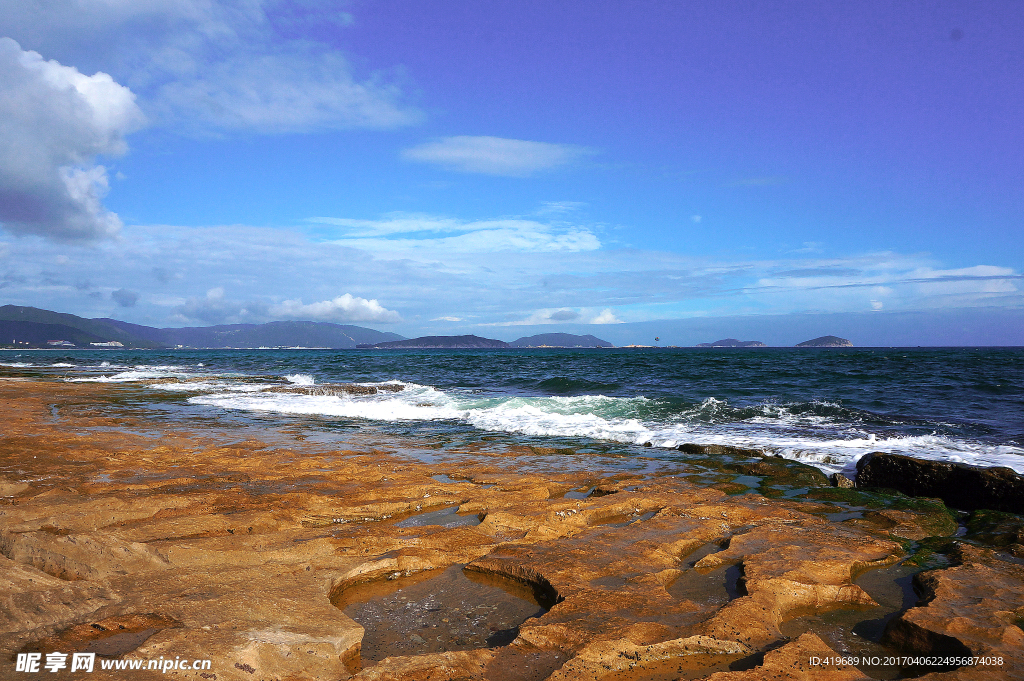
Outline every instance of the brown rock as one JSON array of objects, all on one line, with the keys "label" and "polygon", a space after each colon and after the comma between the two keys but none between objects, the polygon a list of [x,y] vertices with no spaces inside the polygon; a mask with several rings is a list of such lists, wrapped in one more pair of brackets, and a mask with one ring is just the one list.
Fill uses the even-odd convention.
[{"label": "brown rock", "polygon": [[994,678],[1006,678],[1024,668],[1024,631],[1020,626],[1023,610],[1021,585],[1024,580],[1024,566],[999,559],[991,550],[978,549],[963,544],[958,547],[957,557],[963,562],[960,566],[920,573],[915,579],[915,588],[921,596],[919,605],[908,610],[891,622],[885,633],[884,642],[908,654],[950,656],[977,656],[1002,659],[1001,665],[990,664],[966,667],[957,673],[965,678],[974,678],[973,674],[994,674]]},{"label": "brown rock", "polygon": [[798,639],[779,648],[765,653],[763,663],[755,668],[744,671],[715,673],[708,677],[708,681],[763,681],[767,679],[777,679],[781,681],[858,681],[869,678],[852,665],[816,664],[815,660],[835,659],[841,656],[813,634],[803,634]]}]

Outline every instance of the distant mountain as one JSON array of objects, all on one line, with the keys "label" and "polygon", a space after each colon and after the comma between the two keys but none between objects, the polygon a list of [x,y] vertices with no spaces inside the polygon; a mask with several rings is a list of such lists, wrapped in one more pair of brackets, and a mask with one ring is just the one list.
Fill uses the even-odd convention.
[{"label": "distant mountain", "polygon": [[0,320],[0,345],[19,347],[47,347],[50,341],[66,341],[78,346],[88,347],[91,342],[104,342],[106,338],[87,333],[77,328],[62,324],[52,324],[33,322]]},{"label": "distant mountain", "polygon": [[463,335],[459,336],[427,336],[412,339],[359,345],[360,348],[375,349],[500,349],[512,347],[508,343],[498,340],[484,338],[473,335]]},{"label": "distant mountain", "polygon": [[830,335],[828,335],[803,342],[796,345],[796,347],[854,347],[850,340]]},{"label": "distant mountain", "polygon": [[404,339],[400,335],[389,332],[382,332],[358,326],[305,321],[271,322],[263,324],[242,324],[158,329],[109,320],[132,334],[160,343],[165,346],[179,346],[200,348],[318,347],[341,349],[351,349],[360,344]]},{"label": "distant mountain", "polygon": [[760,341],[741,341],[732,338],[728,338],[709,343],[700,343],[695,347],[721,347],[736,348],[759,347],[768,347],[766,344]]},{"label": "distant mountain", "polygon": [[589,348],[596,347],[609,348],[614,346],[608,342],[591,335],[578,335],[563,333],[546,333],[520,338],[508,344],[511,348],[519,348],[556,347],[565,348]]},{"label": "distant mountain", "polygon": [[89,347],[89,343],[116,341],[128,348],[159,348],[180,346],[194,348],[322,347],[336,349],[352,349],[359,344],[403,340],[402,336],[358,326],[306,321],[273,322],[262,324],[242,324],[205,327],[158,328],[139,325],[112,319],[87,319],[68,314],[53,312],[36,308],[9,305],[0,307],[0,346],[15,340],[26,346],[47,347],[47,340],[65,340],[81,347]]},{"label": "distant mountain", "polygon": [[[59,313],[32,307],[6,305],[0,307],[0,323],[18,323],[17,327],[10,327],[10,332],[19,329],[23,337],[12,336],[6,327],[0,339],[0,344],[8,344],[11,340],[28,341],[30,336],[36,339],[31,345],[45,347],[48,340],[65,340],[80,346],[88,347],[90,342],[102,342],[117,341],[129,348],[151,348],[162,347],[161,343],[152,341],[140,336],[134,335],[106,319],[87,319],[64,313]],[[53,326],[64,327],[64,329],[48,328]]]}]

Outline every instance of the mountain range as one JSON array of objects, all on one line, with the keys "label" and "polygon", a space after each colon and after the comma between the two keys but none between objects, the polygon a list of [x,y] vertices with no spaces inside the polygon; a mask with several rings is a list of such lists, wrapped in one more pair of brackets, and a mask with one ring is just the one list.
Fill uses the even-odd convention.
[{"label": "mountain range", "polygon": [[159,328],[135,324],[108,318],[89,319],[32,307],[0,305],[0,347],[31,348],[62,347],[120,347],[132,349],[181,348],[237,348],[241,349],[291,347],[343,349],[366,348],[490,348],[569,347],[613,347],[610,343],[590,335],[550,333],[521,338],[511,343],[471,335],[455,336],[433,336],[409,339],[391,332],[383,332],[359,326],[307,321],[282,321],[259,324],[237,324],[202,327]]},{"label": "mountain range", "polygon": [[106,318],[90,319],[29,307],[8,305],[0,307],[0,346],[27,347],[49,347],[56,341],[64,341],[78,347],[91,347],[92,343],[119,343],[126,348],[166,348],[170,347],[205,348],[314,347],[338,349],[350,349],[359,344],[403,340],[402,336],[358,326],[306,321],[271,322],[263,324],[238,324],[203,327],[157,328]]}]

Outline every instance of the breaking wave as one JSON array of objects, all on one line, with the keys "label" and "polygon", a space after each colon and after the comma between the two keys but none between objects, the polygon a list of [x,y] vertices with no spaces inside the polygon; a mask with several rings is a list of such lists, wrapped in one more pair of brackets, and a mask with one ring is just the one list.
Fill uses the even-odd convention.
[{"label": "breaking wave", "polygon": [[1024,449],[1013,446],[995,446],[943,434],[876,434],[867,428],[880,422],[893,428],[904,423],[829,403],[765,404],[753,407],[732,407],[724,400],[711,398],[682,409],[665,401],[641,397],[625,398],[596,395],[528,397],[513,396],[487,397],[445,392],[430,386],[403,383],[405,390],[367,396],[270,392],[254,390],[211,393],[190,398],[189,402],[225,409],[388,422],[453,420],[487,431],[534,436],[585,438],[672,449],[683,443],[716,444],[755,448],[812,464],[828,471],[851,470],[862,455],[878,451],[990,466],[1003,465],[1024,473]]}]

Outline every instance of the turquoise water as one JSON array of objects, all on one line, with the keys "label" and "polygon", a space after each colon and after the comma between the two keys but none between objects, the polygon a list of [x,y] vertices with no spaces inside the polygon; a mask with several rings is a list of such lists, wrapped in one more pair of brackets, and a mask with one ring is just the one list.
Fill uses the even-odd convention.
[{"label": "turquoise water", "polygon": [[[767,349],[461,350],[437,351],[281,350],[130,351],[0,351],[0,374],[31,376],[63,381],[98,381],[132,389],[137,409],[159,409],[165,418],[230,418],[241,413],[268,417],[342,428],[375,428],[429,440],[468,434],[497,433],[513,442],[550,442],[553,446],[583,450],[595,445],[629,456],[681,456],[673,448],[682,443],[721,444],[758,448],[817,465],[825,471],[851,470],[861,455],[876,450],[990,466],[1003,465],[1024,473],[1024,348],[870,348],[814,349]],[[334,394],[327,386],[338,383],[401,384],[404,389],[369,395]]]}]

